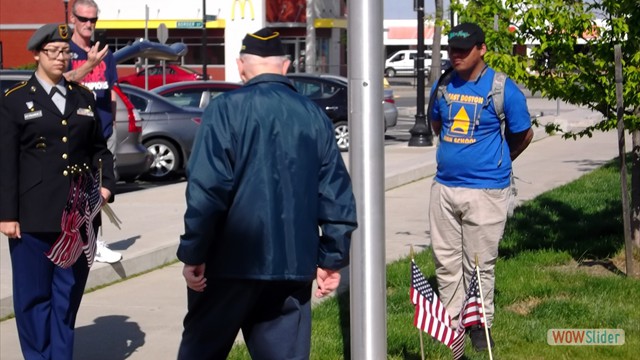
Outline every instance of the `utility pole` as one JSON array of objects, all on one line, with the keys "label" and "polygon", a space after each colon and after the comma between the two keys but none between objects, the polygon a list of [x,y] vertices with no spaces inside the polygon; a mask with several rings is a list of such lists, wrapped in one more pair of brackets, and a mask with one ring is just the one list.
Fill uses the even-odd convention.
[{"label": "utility pole", "polygon": [[[145,24],[144,37],[145,41],[149,41],[148,31],[149,13],[149,9],[148,5],[145,4]],[[148,61],[148,57],[145,56],[144,61],[145,75],[145,90],[149,90],[149,82],[148,75],[149,77],[148,65],[149,65]]]},{"label": "utility pole", "polygon": [[316,73],[316,38],[315,19],[315,15],[314,6],[315,0],[306,0],[306,17],[307,25],[306,23],[305,54],[305,73]]},{"label": "utility pole", "polygon": [[202,67],[203,81],[206,81],[208,79],[207,68],[207,53],[206,49],[207,41],[207,28],[206,23],[207,19],[206,12],[206,0],[202,0]]},{"label": "utility pole", "polygon": [[355,198],[358,208],[358,228],[352,235],[350,275],[350,311],[351,359],[364,360],[387,360],[386,312],[386,289],[384,177],[384,130],[381,124],[383,109],[382,101],[383,95],[383,11],[382,0],[351,0],[349,6],[350,16],[348,20],[348,33],[349,119],[349,163]]},{"label": "utility pole", "polygon": [[68,6],[69,0],[63,0],[65,12],[65,24],[69,25],[68,12]]}]

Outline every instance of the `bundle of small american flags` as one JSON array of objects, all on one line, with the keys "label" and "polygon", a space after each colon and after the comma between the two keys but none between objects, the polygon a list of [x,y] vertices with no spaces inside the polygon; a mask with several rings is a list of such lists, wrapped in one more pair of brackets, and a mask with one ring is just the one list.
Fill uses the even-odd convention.
[{"label": "bundle of small american flags", "polygon": [[102,199],[100,192],[100,182],[97,174],[92,174],[88,166],[75,166],[69,169],[71,176],[71,184],[66,206],[63,212],[61,221],[62,231],[58,238],[46,255],[54,264],[63,268],[68,268],[74,264],[83,252],[86,256],[89,267],[93,264],[96,246],[96,231],[93,225],[93,221],[101,209]]}]

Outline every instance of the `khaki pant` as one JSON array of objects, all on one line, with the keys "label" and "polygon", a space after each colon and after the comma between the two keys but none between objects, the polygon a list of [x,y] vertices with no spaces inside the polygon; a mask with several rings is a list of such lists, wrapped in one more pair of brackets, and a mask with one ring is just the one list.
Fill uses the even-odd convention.
[{"label": "khaki pant", "polygon": [[457,187],[448,187],[434,181],[431,190],[429,212],[429,217],[432,247],[434,256],[440,299],[452,317],[453,323],[456,327],[459,313],[466,295],[467,287],[473,273],[477,254],[488,328],[491,326],[494,313],[494,269],[498,254],[498,246],[503,234],[506,221],[509,199],[509,189],[473,189]]}]

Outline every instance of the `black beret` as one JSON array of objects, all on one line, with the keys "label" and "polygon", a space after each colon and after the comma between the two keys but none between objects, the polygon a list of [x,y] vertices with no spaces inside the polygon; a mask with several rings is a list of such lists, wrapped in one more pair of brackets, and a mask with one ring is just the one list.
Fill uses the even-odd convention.
[{"label": "black beret", "polygon": [[240,54],[251,54],[263,57],[278,56],[284,56],[285,54],[280,37],[278,32],[275,32],[268,28],[264,28],[252,34],[247,34],[243,40]]},{"label": "black beret", "polygon": [[485,41],[485,35],[482,29],[477,24],[471,23],[462,23],[452,28],[448,35],[448,44],[450,48],[469,49],[477,45],[483,44]]},{"label": "black beret", "polygon": [[27,46],[27,50],[37,50],[42,48],[46,43],[55,42],[69,42],[71,37],[68,26],[65,24],[59,24],[53,23],[44,25],[37,30],[31,37],[28,42]]}]

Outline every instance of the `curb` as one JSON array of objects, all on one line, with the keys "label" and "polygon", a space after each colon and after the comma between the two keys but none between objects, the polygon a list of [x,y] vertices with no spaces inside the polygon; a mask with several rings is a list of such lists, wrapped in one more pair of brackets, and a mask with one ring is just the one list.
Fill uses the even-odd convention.
[{"label": "curb", "polygon": [[[99,288],[136,276],[146,273],[159,267],[167,265],[177,260],[176,253],[179,244],[165,244],[153,249],[124,259],[117,263],[112,264],[100,263],[96,263],[91,268],[85,289],[85,293],[90,292]],[[13,315],[13,296],[8,296],[0,300],[0,318],[4,318]]]}]

